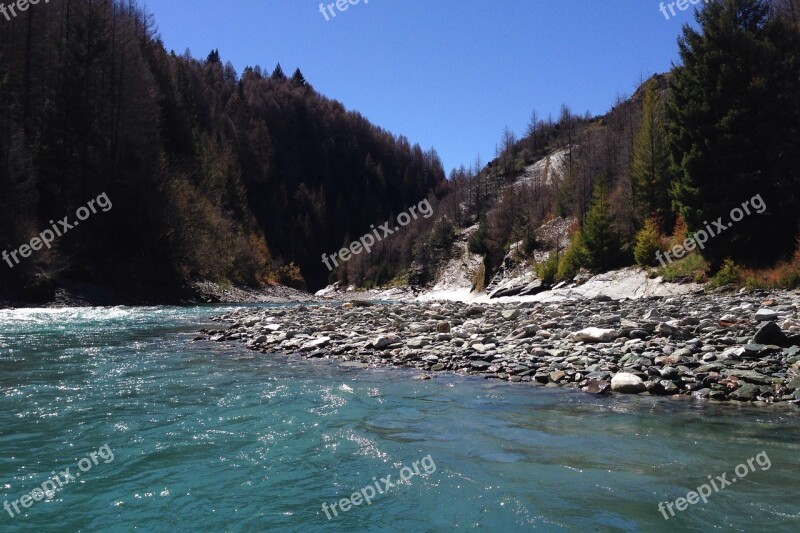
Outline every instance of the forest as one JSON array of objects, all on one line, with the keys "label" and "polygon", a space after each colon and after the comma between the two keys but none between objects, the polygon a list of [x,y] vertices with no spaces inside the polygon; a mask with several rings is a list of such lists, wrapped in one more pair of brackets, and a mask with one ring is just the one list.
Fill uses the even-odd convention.
[{"label": "forest", "polygon": [[258,286],[280,282],[308,289],[325,285],[329,274],[318,258],[370,225],[419,201],[446,177],[437,154],[369,123],[364,117],[317,93],[298,69],[288,77],[279,64],[270,72],[257,66],[238,74],[214,49],[203,60],[167,51],[156,34],[152,18],[133,1],[54,0],[43,10],[41,5],[0,26],[0,249],[14,249],[48,226],[48,220],[62,216],[104,191],[114,202],[114,209],[95,223],[90,222],[14,269],[0,269],[0,286],[31,299],[48,299],[59,282],[67,279],[107,285],[132,297],[168,299],[191,295],[191,281],[202,280]]}]

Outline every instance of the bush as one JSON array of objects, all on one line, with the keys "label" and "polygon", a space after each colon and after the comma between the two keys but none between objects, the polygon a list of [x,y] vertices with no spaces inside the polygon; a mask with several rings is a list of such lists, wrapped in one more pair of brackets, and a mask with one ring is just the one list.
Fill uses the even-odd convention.
[{"label": "bush", "polygon": [[481,220],[477,229],[468,240],[468,250],[472,253],[482,255],[488,254],[489,250],[487,242],[487,230],[485,220]]},{"label": "bush", "polygon": [[535,233],[528,226],[523,237],[522,246],[523,253],[526,255],[530,255],[534,251],[540,246]]},{"label": "bush", "polygon": [[731,284],[736,284],[741,279],[742,275],[741,269],[734,263],[732,259],[728,258],[723,263],[719,270],[711,279],[709,283],[709,288],[715,288]]},{"label": "bush", "polygon": [[683,218],[679,216],[676,220],[673,230],[673,234],[671,240],[670,247],[677,245],[683,246],[685,241],[689,235],[687,227]]},{"label": "bush", "polygon": [[636,263],[642,266],[653,266],[657,263],[656,253],[665,250],[665,238],[660,232],[657,223],[653,218],[647,219],[643,228],[638,232],[634,249],[634,256]]},{"label": "bush", "polygon": [[657,274],[665,281],[670,282],[683,282],[692,281],[698,283],[702,283],[706,281],[706,275],[709,265],[701,255],[695,251],[689,254],[683,258],[667,264],[663,267],[657,270]]},{"label": "bush", "polygon": [[455,237],[455,229],[453,223],[445,216],[435,222],[430,235],[430,239],[431,245],[435,248],[444,249],[449,248],[454,241]]},{"label": "bush", "polygon": [[301,290],[306,290],[306,282],[298,266],[293,261],[287,265],[280,267],[277,272],[277,278],[280,283],[287,286]]},{"label": "bush", "polygon": [[791,260],[781,262],[771,268],[763,269],[749,269],[744,272],[742,278],[745,285],[750,288],[755,289],[795,289],[800,288],[800,240],[798,240],[797,250],[794,256]]},{"label": "bush", "polygon": [[555,282],[558,270],[559,258],[555,252],[552,252],[547,259],[537,264],[535,268],[537,278],[541,280],[544,285],[551,285]]},{"label": "bush", "polygon": [[569,280],[573,278],[577,275],[581,268],[588,268],[592,263],[592,258],[584,243],[583,235],[579,230],[573,236],[567,249],[562,256],[559,262],[557,276],[558,280]]}]

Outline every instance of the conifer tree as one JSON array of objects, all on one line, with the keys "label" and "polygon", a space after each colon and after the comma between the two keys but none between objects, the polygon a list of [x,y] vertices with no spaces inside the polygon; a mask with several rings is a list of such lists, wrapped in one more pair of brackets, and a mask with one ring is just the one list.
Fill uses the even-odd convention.
[{"label": "conifer tree", "polygon": [[293,75],[291,79],[293,83],[299,86],[304,87],[308,86],[308,84],[302,73],[298,67]]},{"label": "conifer tree", "polygon": [[634,190],[635,209],[640,220],[653,215],[660,221],[672,220],[669,192],[670,181],[669,170],[669,153],[666,141],[665,118],[664,108],[659,97],[656,79],[650,79],[645,87],[641,122],[634,139],[631,173]]},{"label": "conifer tree", "polygon": [[614,265],[619,245],[614,229],[614,218],[608,190],[605,179],[601,178],[598,182],[593,192],[593,202],[586,216],[582,232],[583,243],[589,255],[592,269],[596,271],[602,271],[606,270]]},{"label": "conifer tree", "polygon": [[271,76],[273,80],[286,80],[286,76],[280,64],[281,63],[278,63],[273,71],[272,76]]},{"label": "conifer tree", "polygon": [[[669,107],[670,149],[676,177],[672,192],[675,205],[691,231],[696,231],[721,218],[723,224],[734,224],[708,242],[702,253],[716,265],[729,255],[738,263],[767,263],[793,250],[797,228],[797,210],[800,182],[800,35],[780,18],[771,16],[771,3],[767,0],[725,0],[708,4],[697,16],[700,31],[685,26],[679,44],[682,65],[676,68]],[[764,214],[752,214],[735,223],[729,222],[731,210],[759,194],[767,206]]]}]

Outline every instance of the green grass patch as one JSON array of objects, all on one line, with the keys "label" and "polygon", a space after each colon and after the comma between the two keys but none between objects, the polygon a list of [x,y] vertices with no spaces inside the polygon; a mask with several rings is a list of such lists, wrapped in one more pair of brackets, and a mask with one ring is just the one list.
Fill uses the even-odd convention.
[{"label": "green grass patch", "polygon": [[655,270],[655,274],[662,277],[664,281],[671,282],[691,282],[702,283],[707,281],[707,273],[709,266],[706,260],[698,253],[693,252],[683,258],[675,261]]}]

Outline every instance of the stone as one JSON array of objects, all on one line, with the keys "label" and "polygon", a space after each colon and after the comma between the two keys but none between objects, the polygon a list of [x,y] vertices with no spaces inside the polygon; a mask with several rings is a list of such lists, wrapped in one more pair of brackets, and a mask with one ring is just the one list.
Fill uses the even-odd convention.
[{"label": "stone", "polygon": [[721,360],[729,360],[727,359],[740,360],[745,356],[746,352],[745,348],[742,346],[738,346],[727,349],[717,356]]},{"label": "stone", "polygon": [[416,338],[410,340],[407,344],[408,347],[414,349],[420,349],[430,344],[428,340],[423,338]]},{"label": "stone", "polygon": [[634,394],[640,393],[646,391],[646,386],[641,378],[633,374],[624,372],[620,372],[612,377],[611,386],[612,391],[616,392]]},{"label": "stone", "polygon": [[757,322],[768,321],[774,321],[779,317],[779,313],[770,309],[766,308],[762,308],[757,311],[755,315],[755,319]]},{"label": "stone", "polygon": [[734,376],[742,380],[747,382],[766,385],[772,383],[772,378],[753,370],[737,369],[727,370],[726,374],[730,376]]},{"label": "stone", "polygon": [[571,335],[571,339],[576,342],[597,343],[612,342],[617,336],[617,332],[612,329],[605,329],[594,327],[588,327],[576,332]]},{"label": "stone", "polygon": [[586,386],[582,390],[588,393],[593,394],[604,394],[609,393],[611,388],[610,384],[606,381],[601,379],[588,379]]},{"label": "stone", "polygon": [[775,345],[783,347],[788,346],[788,337],[775,322],[770,321],[761,327],[756,333],[753,338],[753,342],[756,344],[769,345]]},{"label": "stone", "polygon": [[751,384],[745,384],[740,387],[730,394],[730,398],[734,400],[741,401],[753,401],[756,397],[760,391],[759,387],[755,385]]},{"label": "stone", "polygon": [[377,349],[384,349],[391,345],[396,344],[401,342],[401,339],[397,336],[383,336],[375,338],[372,342],[373,347]]},{"label": "stone", "polygon": [[799,390],[800,390],[800,376],[794,376],[787,381],[787,387],[788,387],[790,391]]},{"label": "stone", "polygon": [[331,341],[331,337],[322,337],[304,344],[300,349],[301,352],[308,352],[320,349],[328,346]]},{"label": "stone", "polygon": [[654,309],[648,309],[642,317],[643,320],[658,322],[665,322],[669,319],[662,317],[658,310]]},{"label": "stone", "polygon": [[667,380],[662,380],[658,383],[663,387],[665,394],[670,395],[679,393],[679,388],[673,381]]},{"label": "stone", "polygon": [[520,315],[520,311],[517,309],[513,309],[515,310],[506,310],[501,312],[501,315],[503,319],[509,321],[517,319]]},{"label": "stone", "polygon": [[672,380],[676,379],[681,375],[677,368],[669,366],[666,366],[660,370],[660,374],[662,378],[668,380]]},{"label": "stone", "polygon": [[705,399],[709,398],[712,391],[708,388],[703,388],[698,390],[697,390],[692,393],[692,397],[698,399]]},{"label": "stone", "polygon": [[339,364],[339,367],[344,368],[368,368],[369,364],[361,362],[346,361],[348,362],[343,362]]}]

